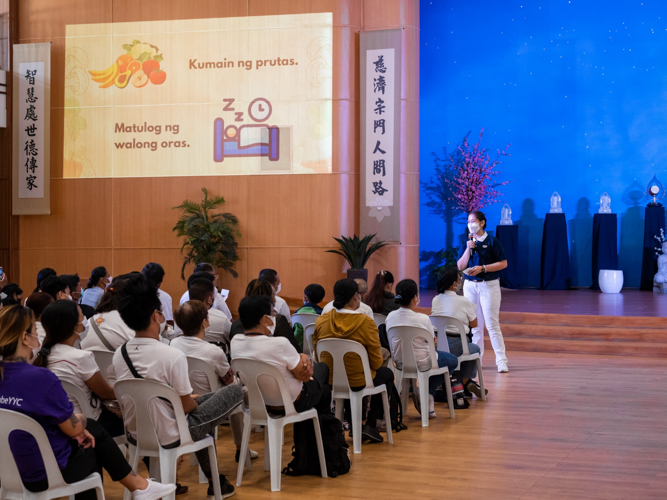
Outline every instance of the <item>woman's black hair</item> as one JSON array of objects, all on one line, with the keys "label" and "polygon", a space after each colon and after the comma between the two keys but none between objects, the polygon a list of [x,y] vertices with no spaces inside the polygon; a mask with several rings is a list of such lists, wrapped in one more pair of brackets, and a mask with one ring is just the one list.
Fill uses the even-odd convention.
[{"label": "woman's black hair", "polygon": [[353,279],[344,279],[337,281],[334,287],[334,299],[333,306],[337,309],[342,309],[358,292],[358,285]]},{"label": "woman's black hair", "polygon": [[409,306],[412,301],[419,293],[419,289],[415,281],[411,279],[405,279],[396,284],[396,292],[395,303],[405,307],[405,306]]},{"label": "woman's black hair", "polygon": [[258,279],[261,279],[267,281],[273,286],[274,286],[277,280],[277,278],[278,274],[276,270],[267,268],[261,270],[258,276]]},{"label": "woman's black hair", "polygon": [[321,285],[317,284],[310,284],[304,289],[304,294],[308,299],[311,304],[319,304],[324,299],[325,295],[325,289]]},{"label": "woman's black hair", "polygon": [[392,273],[385,270],[381,270],[376,275],[372,286],[368,292],[365,299],[366,304],[370,306],[375,313],[380,313],[384,310],[385,302],[384,287],[389,283],[394,283],[394,277]]},{"label": "woman's black hair", "polygon": [[86,287],[87,289],[95,287],[98,283],[100,279],[105,278],[107,274],[106,268],[102,266],[98,266],[91,272],[91,276]]},{"label": "woman's black hair", "polygon": [[456,267],[451,266],[444,269],[440,278],[437,283],[437,291],[439,295],[450,289],[453,283],[454,283],[458,280],[459,272]]},{"label": "woman's black hair", "polygon": [[42,325],[46,333],[42,346],[36,358],[33,363],[34,366],[42,367],[46,367],[48,363],[48,356],[52,347],[67,340],[73,333],[79,321],[79,308],[76,303],[68,300],[58,300],[47,306],[42,313],[41,320]]},{"label": "woman's black hair", "polygon": [[23,291],[16,283],[11,283],[6,285],[2,288],[1,292],[7,296],[1,300],[3,306],[7,306],[19,304],[19,301],[14,298],[14,295],[22,295]]},{"label": "woman's black hair", "polygon": [[484,222],[484,226],[482,227],[480,223],[480,228],[486,230],[487,222],[487,221],[486,217],[484,213],[480,211],[473,211],[468,214],[469,215],[474,215],[478,221],[483,222]]},{"label": "woman's black hair", "polygon": [[37,279],[37,287],[39,288],[42,281],[48,277],[51,276],[57,276],[57,272],[54,269],[50,268],[43,268],[38,272]]}]

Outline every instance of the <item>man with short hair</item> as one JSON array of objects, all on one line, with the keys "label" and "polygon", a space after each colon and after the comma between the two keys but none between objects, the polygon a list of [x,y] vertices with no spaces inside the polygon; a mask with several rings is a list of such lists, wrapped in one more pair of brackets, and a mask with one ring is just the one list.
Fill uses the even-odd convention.
[{"label": "man with short hair", "polygon": [[292,322],[290,310],[285,300],[278,295],[281,290],[281,281],[277,271],[276,270],[267,268],[260,271],[258,278],[266,281],[270,283],[275,293],[275,309],[277,313],[283,315],[291,326]]},{"label": "man with short hair", "polygon": [[43,292],[51,295],[56,300],[67,300],[72,301],[72,297],[70,294],[70,288],[65,280],[58,276],[51,276],[43,280],[40,287]]},{"label": "man with short hair", "polygon": [[158,263],[151,262],[145,265],[142,270],[142,273],[146,279],[154,285],[158,290],[158,296],[162,305],[162,310],[164,314],[166,322],[173,327],[174,323],[172,299],[170,295],[161,288],[165,274],[164,268]]},{"label": "man with short hair", "polygon": [[[223,313],[231,322],[232,318],[232,315],[226,303],[226,298],[217,292],[217,280],[218,276],[214,266],[208,263],[198,263],[193,270],[193,275],[202,272],[209,273],[213,278],[213,283],[216,288],[216,294],[213,307]],[[189,291],[186,291],[182,296],[179,303],[182,304],[190,300]]]},{"label": "man with short hair", "polygon": [[76,274],[71,274],[69,275],[61,275],[60,278],[65,281],[69,288],[72,300],[78,304],[86,318],[89,319],[94,315],[95,309],[88,305],[80,304],[79,303],[82,295],[82,291],[80,281],[80,277]]},{"label": "man with short hair", "polygon": [[[121,317],[128,327],[136,331],[136,337],[130,340],[114,353],[113,366],[117,380],[140,378],[157,381],[168,385],[174,389],[180,397],[187,420],[192,439],[198,441],[212,434],[221,421],[243,402],[243,392],[238,385],[226,386],[215,392],[200,396],[193,394],[188,375],[188,368],[185,354],[179,350],[161,342],[159,336],[164,317],[157,291],[142,275],[127,284],[117,306]],[[180,438],[173,409],[169,403],[154,398],[151,404],[151,411],[160,445],[167,448],[177,446]],[[123,401],[124,417],[130,440],[136,440],[136,430],[134,405],[129,401]],[[196,453],[200,466],[209,480],[208,496],[213,495],[213,472],[208,457],[208,450],[204,449]],[[234,495],[234,488],[224,476],[219,474],[223,499]]]},{"label": "man with short hair", "polygon": [[[191,281],[188,286],[189,295],[191,300],[201,301],[208,308],[208,319],[209,325],[206,329],[204,340],[208,342],[219,342],[228,343],[231,326],[230,320],[221,312],[213,307],[216,291],[212,281],[206,278],[198,278]],[[179,335],[182,331],[177,324],[175,330],[175,334]]]}]

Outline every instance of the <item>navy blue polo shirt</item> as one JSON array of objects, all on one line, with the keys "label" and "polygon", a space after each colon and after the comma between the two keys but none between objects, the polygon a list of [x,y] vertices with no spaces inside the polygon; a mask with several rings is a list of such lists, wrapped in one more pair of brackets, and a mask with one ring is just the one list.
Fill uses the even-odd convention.
[{"label": "navy blue polo shirt", "polygon": [[[468,263],[468,267],[487,265],[503,261],[507,259],[503,248],[499,240],[487,233],[486,237],[483,242],[475,240],[475,250]],[[475,277],[471,276],[465,275],[465,279],[472,281],[491,281],[499,278],[500,271],[481,273]],[[459,253],[459,259],[463,256],[464,252],[468,251],[466,242],[461,247]]]}]

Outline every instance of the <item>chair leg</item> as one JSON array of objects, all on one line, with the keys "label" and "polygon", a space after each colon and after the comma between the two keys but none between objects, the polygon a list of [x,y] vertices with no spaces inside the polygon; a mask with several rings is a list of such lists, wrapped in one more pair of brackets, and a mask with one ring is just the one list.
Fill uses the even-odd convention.
[{"label": "chair leg", "polygon": [[481,357],[476,360],[477,365],[477,369],[482,396],[482,400],[486,402],[487,398],[484,383],[482,368]]},{"label": "chair leg", "polygon": [[353,429],[353,451],[355,455],[361,453],[362,439],[362,399],[361,394],[350,393],[351,418],[352,420],[351,424]]},{"label": "chair leg", "polygon": [[453,400],[452,394],[451,383],[449,373],[446,372],[444,375],[445,377],[445,387],[446,391],[449,410],[450,414],[450,418],[455,418]]},{"label": "chair leg", "polygon": [[95,490],[97,500],[105,500],[103,489],[102,485],[98,487],[96,487]]},{"label": "chair leg", "polygon": [[244,417],[244,425],[241,446],[239,462],[237,474],[237,479],[236,483],[237,487],[241,487],[244,466],[246,461],[246,456],[249,455],[248,448],[249,450],[249,442],[251,430],[250,416],[246,415]]},{"label": "chair leg", "polygon": [[384,414],[385,424],[386,424],[387,440],[388,443],[393,444],[393,439],[391,421],[389,404],[387,391],[385,385],[385,390],[381,393],[383,401]]},{"label": "chair leg", "polygon": [[335,414],[336,418],[343,422],[344,406],[344,399],[335,399]]},{"label": "chair leg", "polygon": [[[164,484],[172,483],[176,483],[176,469],[178,458],[176,454],[168,454],[161,451],[159,459],[160,467],[160,476],[160,482]],[[162,500],[175,500],[175,492],[173,492]],[[151,461],[154,459],[151,456]]]},{"label": "chair leg", "polygon": [[266,471],[270,471],[270,448],[271,448],[269,440],[268,426],[267,424],[264,428],[265,439],[264,458],[264,470]]},{"label": "chair leg", "polygon": [[313,417],[315,434],[318,451],[321,472],[323,479],[328,477],[327,473],[326,462],[323,446],[323,443],[321,434],[321,430],[319,422],[319,418],[317,416]]},{"label": "chair leg", "polygon": [[430,411],[429,398],[429,388],[428,377],[420,377],[419,383],[420,401],[422,427],[429,427],[429,415]]},{"label": "chair leg", "polygon": [[281,443],[282,429],[282,424],[279,428],[270,421],[266,428],[270,428],[268,433],[270,444],[270,467],[271,487],[271,491],[280,491],[281,485],[281,475],[282,447]]},{"label": "chair leg", "polygon": [[[213,486],[215,500],[221,500],[221,489],[217,459],[215,448],[213,445],[208,447],[209,461],[211,468],[211,474]],[[175,483],[175,477],[174,480]]]},{"label": "chair leg", "polygon": [[400,387],[400,395],[403,412],[404,415],[407,415],[408,409],[409,390],[410,384],[410,379],[403,378],[402,383]]}]

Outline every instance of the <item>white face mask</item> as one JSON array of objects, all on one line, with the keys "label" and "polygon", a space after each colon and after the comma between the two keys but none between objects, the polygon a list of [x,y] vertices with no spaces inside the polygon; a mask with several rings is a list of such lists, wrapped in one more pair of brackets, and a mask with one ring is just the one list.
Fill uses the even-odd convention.
[{"label": "white face mask", "polygon": [[468,226],[469,232],[473,234],[477,233],[478,230],[479,232],[480,227],[478,223],[469,223]]},{"label": "white face mask", "polygon": [[269,329],[271,336],[275,336],[274,335],[276,324],[276,318],[274,317],[270,317],[273,323],[272,324],[272,325],[266,327]]},{"label": "white face mask", "polygon": [[459,292],[463,289],[463,281],[459,281],[461,282],[457,282],[457,284],[456,291]]},{"label": "white face mask", "polygon": [[71,295],[67,295],[67,297],[69,301],[73,301],[73,299]]},{"label": "white face mask", "polygon": [[84,340],[87,335],[89,331],[90,324],[88,318],[83,317],[85,318],[84,319],[82,323],[84,330],[78,334],[81,341]]},{"label": "white face mask", "polygon": [[281,284],[280,282],[278,286],[275,290],[275,293],[278,294],[280,293],[281,289]]},{"label": "white face mask", "polygon": [[420,301],[420,298],[418,294],[417,299],[417,303],[416,301],[415,307],[419,305]]}]

